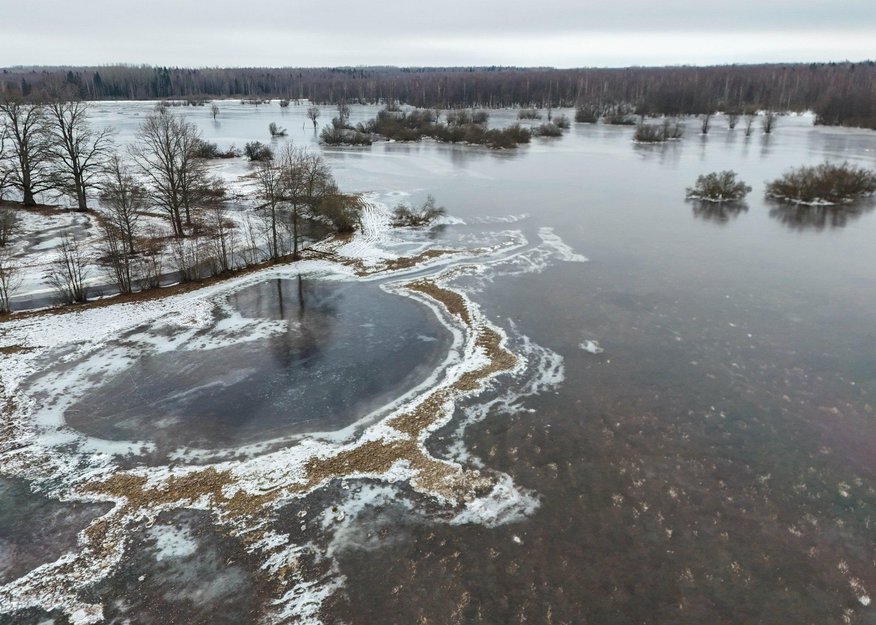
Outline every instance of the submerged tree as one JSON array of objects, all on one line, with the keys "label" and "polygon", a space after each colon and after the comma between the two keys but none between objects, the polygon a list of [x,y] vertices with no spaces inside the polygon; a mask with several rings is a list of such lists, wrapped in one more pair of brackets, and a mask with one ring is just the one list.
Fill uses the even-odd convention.
[{"label": "submerged tree", "polygon": [[317,128],[317,120],[320,115],[320,109],[315,105],[311,105],[306,112],[307,116],[312,122],[314,130]]},{"label": "submerged tree", "polygon": [[51,119],[51,153],[58,166],[57,188],[66,194],[76,199],[78,211],[88,210],[87,201],[88,192],[96,186],[97,177],[103,172],[112,147],[112,131],[109,127],[95,132],[89,125],[87,116],[88,106],[85,102],[74,100],[53,101],[49,106],[49,115]]}]

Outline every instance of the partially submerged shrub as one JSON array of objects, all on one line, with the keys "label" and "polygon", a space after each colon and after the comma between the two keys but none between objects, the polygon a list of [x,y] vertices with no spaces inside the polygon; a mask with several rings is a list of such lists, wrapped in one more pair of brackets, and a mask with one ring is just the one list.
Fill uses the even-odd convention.
[{"label": "partially submerged shrub", "polygon": [[393,215],[393,225],[398,227],[407,226],[424,226],[446,213],[446,209],[441,206],[437,206],[434,197],[429,195],[424,203],[418,207],[413,207],[403,203],[398,204],[395,209]]},{"label": "partially submerged shrub", "polygon": [[274,122],[269,123],[269,131],[272,138],[277,137],[283,137],[287,135],[286,129],[279,126]]},{"label": "partially submerged shrub", "polygon": [[600,107],[594,104],[580,104],[576,107],[575,116],[575,121],[581,123],[597,123],[602,113]]},{"label": "partially submerged shrub", "polygon": [[571,125],[568,116],[561,114],[553,118],[553,122],[558,128],[563,129],[569,129]]},{"label": "partially submerged shrub", "polygon": [[737,173],[728,170],[720,172],[714,172],[699,176],[694,186],[686,190],[687,199],[693,199],[714,202],[732,202],[741,200],[751,191],[751,187],[741,181],[737,180]]},{"label": "partially submerged shrub", "polygon": [[876,193],[876,172],[845,162],[839,165],[825,163],[815,166],[803,166],[789,171],[779,178],[767,184],[766,196],[779,200],[802,204],[838,204],[847,203]]},{"label": "partially submerged shrub", "polygon": [[562,136],[562,130],[555,124],[551,122],[544,123],[533,129],[532,133],[537,136],[550,137],[558,137]]},{"label": "partially submerged shrub", "polygon": [[526,108],[519,110],[517,115],[518,119],[525,120],[534,120],[541,119],[541,115],[537,109],[533,108]]},{"label": "partially submerged shrub", "polygon": [[273,158],[273,153],[270,147],[258,141],[248,142],[244,148],[244,155],[251,161],[256,162],[270,160]]},{"label": "partially submerged shrub", "polygon": [[683,136],[684,128],[678,121],[672,122],[667,119],[661,124],[649,124],[641,123],[638,125],[634,134],[634,141],[641,143],[660,143],[679,139]]}]

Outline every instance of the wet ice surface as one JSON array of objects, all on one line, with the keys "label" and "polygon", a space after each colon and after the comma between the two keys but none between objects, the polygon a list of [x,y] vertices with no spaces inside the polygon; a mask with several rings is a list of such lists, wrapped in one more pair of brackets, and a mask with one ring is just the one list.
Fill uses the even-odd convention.
[{"label": "wet ice surface", "polygon": [[38,493],[33,493],[27,483],[18,479],[0,478],[0,584],[6,583],[28,572],[39,565],[56,559],[68,551],[76,550],[77,534],[92,520],[104,513],[109,506],[92,504],[59,502]]},{"label": "wet ice surface", "polygon": [[[370,191],[384,205],[434,194],[453,217],[441,230],[399,233],[397,251],[456,244],[489,245],[511,236],[531,242],[453,283],[481,306],[486,316],[508,332],[511,349],[526,358],[526,371],[457,406],[452,420],[425,442],[435,454],[508,477],[514,491],[496,491],[517,504],[498,523],[491,521],[507,501],[486,497],[460,515],[403,483],[368,479],[335,480],[274,514],[269,522],[278,542],[295,546],[304,581],[290,605],[327,623],[704,623],[812,623],[870,625],[874,622],[876,483],[876,368],[872,313],[876,308],[876,214],[866,205],[845,217],[829,210],[787,210],[762,200],[763,184],[792,166],[847,159],[872,167],[876,136],[871,132],[811,127],[811,118],[782,117],[774,135],[746,138],[716,125],[708,137],[689,136],[671,146],[633,146],[630,129],[578,124],[563,138],[500,154],[466,146],[378,144],[369,149],[326,150],[344,190]],[[94,591],[117,621],[147,622],[151,615],[183,605],[168,588],[179,581],[184,596],[203,598],[182,608],[192,621],[231,614],[242,623],[259,623],[242,598],[238,609],[211,593],[217,587],[238,598],[223,574],[226,553],[250,575],[259,568],[233,540],[215,547],[199,532],[212,522],[203,517],[163,519],[134,533],[144,552],[133,551]],[[242,107],[224,102],[219,125],[210,125],[207,111],[189,111],[216,141],[257,139],[270,121],[281,121],[297,144],[315,145],[300,108]],[[698,174],[732,168],[754,188],[743,210],[710,211],[682,199]],[[260,584],[247,577],[233,577],[255,597]],[[244,174],[248,166],[237,161],[221,166]],[[149,600],[131,599],[143,583]],[[199,570],[204,584],[192,585],[192,570]],[[107,107],[140,111],[139,105],[114,104]],[[496,113],[494,120],[511,121],[514,113]],[[354,122],[374,112],[356,108]]]},{"label": "wet ice surface", "polygon": [[[305,432],[337,430],[355,422],[425,379],[445,356],[451,337],[429,309],[411,300],[384,292],[375,284],[357,284],[302,278],[270,280],[245,288],[227,297],[233,311],[243,316],[242,333],[248,332],[247,320],[273,320],[281,323],[268,336],[228,347],[218,344],[202,350],[200,333],[171,351],[143,349],[132,364],[104,378],[63,414],[68,425],[95,437],[117,440],[147,440],[167,450],[179,447],[231,447]],[[136,334],[129,339],[134,346],[139,345]]]}]

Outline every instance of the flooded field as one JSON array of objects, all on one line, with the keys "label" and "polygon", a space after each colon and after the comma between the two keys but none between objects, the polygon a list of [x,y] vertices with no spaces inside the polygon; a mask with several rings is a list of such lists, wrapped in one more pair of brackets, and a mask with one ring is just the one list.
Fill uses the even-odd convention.
[{"label": "flooded field", "polygon": [[[562,137],[499,152],[462,145],[377,143],[368,148],[322,149],[343,191],[364,192],[376,208],[434,195],[450,216],[438,228],[365,235],[363,246],[407,257],[433,247],[458,252],[403,271],[358,274],[311,260],[139,312],[40,322],[1,334],[37,346],[17,359],[16,420],[4,438],[2,508],[29,510],[0,517],[0,623],[164,623],[169,615],[185,623],[596,623],[798,623],[875,624],[876,579],[876,213],[867,202],[847,210],[789,208],[763,200],[764,184],[791,167],[830,160],[876,167],[876,132],[814,127],[810,116],[782,117],[772,135],[728,131],[719,115],[709,136],[699,136],[692,121],[684,140],[661,146],[636,146],[630,128],[576,124]],[[289,141],[320,150],[303,107],[227,103],[214,123],[208,110],[183,109],[219,146],[265,138],[271,120],[289,128]],[[733,168],[753,189],[745,205],[732,211],[689,203],[683,195],[699,174]],[[150,104],[99,103],[95,115],[128,141]],[[216,166],[229,181],[245,173],[250,165],[240,158]],[[375,107],[353,107],[353,123],[374,115]],[[493,125],[512,123],[514,112],[496,111]],[[28,519],[37,516],[53,531],[35,532]],[[67,329],[80,339],[54,339]]]}]

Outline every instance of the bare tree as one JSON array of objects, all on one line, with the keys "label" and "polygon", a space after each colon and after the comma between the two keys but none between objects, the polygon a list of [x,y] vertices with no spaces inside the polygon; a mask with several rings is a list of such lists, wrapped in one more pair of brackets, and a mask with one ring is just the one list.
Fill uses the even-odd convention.
[{"label": "bare tree", "polygon": [[200,133],[195,125],[169,112],[158,112],[148,116],[141,126],[137,143],[130,148],[130,152],[140,172],[148,182],[148,188],[152,201],[166,212],[176,237],[185,236],[184,226],[192,226],[192,211],[209,193],[209,184],[203,159],[198,158],[197,151],[201,141]]},{"label": "bare tree", "polygon": [[5,123],[0,119],[0,200],[2,200],[5,194],[5,192],[11,185],[11,171],[5,164],[3,160],[7,144],[8,134]]},{"label": "bare tree", "polygon": [[135,243],[142,210],[146,207],[147,195],[146,189],[135,179],[130,170],[118,155],[113,155],[108,163],[106,176],[100,183],[100,199],[103,206],[108,209],[104,219],[110,223],[118,232],[127,254],[135,254]]},{"label": "bare tree", "polygon": [[83,211],[88,209],[87,202],[88,191],[95,187],[97,178],[103,171],[112,148],[112,129],[106,128],[95,132],[88,123],[88,106],[85,102],[73,100],[51,102],[48,108],[51,125],[51,135],[52,139],[51,154],[58,166],[58,175],[57,186],[59,190],[76,199],[78,210]]},{"label": "bare tree", "polygon": [[19,267],[13,258],[10,250],[2,248],[0,248],[0,314],[5,314],[11,312],[10,300],[12,295],[21,283],[21,278],[19,274]]},{"label": "bare tree", "polygon": [[52,189],[55,181],[52,172],[51,134],[49,128],[49,120],[45,105],[38,103],[25,103],[13,98],[0,101],[0,130],[5,138],[3,152],[0,156],[0,168],[4,173],[6,184],[16,189],[21,193],[24,206],[36,206],[35,196],[42,192]]},{"label": "bare tree", "polygon": [[67,303],[84,302],[87,296],[85,282],[87,275],[87,258],[84,250],[79,242],[67,234],[62,240],[57,249],[58,257],[51,263],[47,276],[48,281],[63,302]]},{"label": "bare tree", "polygon": [[255,173],[259,191],[259,196],[265,203],[263,207],[266,213],[265,221],[269,234],[267,239],[269,258],[275,259],[280,256],[279,223],[279,212],[283,204],[287,200],[286,193],[283,167],[288,160],[290,149],[287,149],[280,158],[275,161],[260,161]]},{"label": "bare tree", "polygon": [[713,114],[712,112],[705,112],[701,117],[701,133],[706,136],[709,132],[711,123],[711,119]]},{"label": "bare tree", "polygon": [[235,254],[237,246],[236,230],[233,222],[229,220],[224,209],[218,203],[208,209],[208,224],[210,231],[210,238],[209,242],[211,259],[214,263],[213,274],[231,271],[235,266]]},{"label": "bare tree", "polygon": [[317,120],[320,115],[320,109],[315,105],[311,105],[306,112],[307,116],[312,122],[315,131],[317,127]]},{"label": "bare tree", "polygon": [[334,189],[334,182],[327,164],[320,155],[308,153],[305,149],[291,149],[286,152],[282,163],[285,192],[289,200],[291,211],[291,219],[293,246],[293,258],[299,258],[300,228],[300,222],[306,210],[314,214],[317,210],[320,202],[327,192]]},{"label": "bare tree", "polygon": [[135,259],[128,249],[122,231],[113,223],[109,221],[103,221],[101,225],[104,236],[100,247],[101,255],[100,262],[106,270],[108,276],[122,293],[130,293],[135,283]]},{"label": "bare tree", "polygon": [[215,103],[211,103],[211,112],[213,120],[216,121],[217,118],[220,111],[220,110],[219,106]]},{"label": "bare tree", "polygon": [[745,137],[751,136],[754,122],[757,116],[757,111],[750,111],[745,113]]}]

